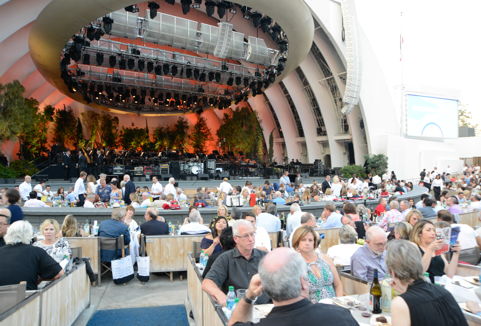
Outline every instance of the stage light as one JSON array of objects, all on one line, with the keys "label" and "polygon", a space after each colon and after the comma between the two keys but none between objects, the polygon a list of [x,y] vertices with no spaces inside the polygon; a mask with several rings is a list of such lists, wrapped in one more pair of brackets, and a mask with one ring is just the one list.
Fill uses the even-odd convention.
[{"label": "stage light", "polygon": [[236,76],[235,81],[236,85],[239,86],[240,86],[242,82],[242,78],[240,76]]},{"label": "stage light", "polygon": [[105,33],[110,34],[112,27],[112,25],[114,21],[113,19],[107,16],[104,16],[102,20],[103,22],[103,26]]},{"label": "stage light", "polygon": [[190,79],[192,76],[192,69],[191,67],[187,67],[186,70],[186,78]]},{"label": "stage light", "polygon": [[150,60],[147,64],[147,70],[150,74],[154,69],[154,63],[151,61]]},{"label": "stage light", "polygon": [[194,3],[192,4],[192,8],[196,9],[200,8],[202,1],[203,0],[194,0]]},{"label": "stage light", "polygon": [[213,81],[215,77],[215,73],[211,71],[208,73],[208,79],[209,81]]},{"label": "stage light", "polygon": [[144,60],[143,59],[139,59],[137,62],[138,70],[142,72],[144,70],[145,64]]},{"label": "stage light", "polygon": [[230,75],[227,81],[227,84],[228,86],[232,86],[234,82],[234,79],[232,75]]},{"label": "stage light", "polygon": [[90,63],[90,55],[88,53],[84,53],[83,56],[83,64],[89,65]]},{"label": "stage light", "polygon": [[243,18],[249,20],[251,15],[251,8],[246,6],[243,6],[242,5],[241,10],[243,14]]},{"label": "stage light", "polygon": [[174,5],[175,4],[175,0],[165,0],[165,2],[171,5]]},{"label": "stage light", "polygon": [[155,74],[157,75],[161,75],[162,73],[162,67],[160,65],[156,65],[155,68]]},{"label": "stage light", "polygon": [[221,19],[225,16],[226,8],[226,4],[222,1],[217,4],[217,13],[219,18]]},{"label": "stage light", "polygon": [[288,49],[288,42],[285,40],[281,40],[277,42],[277,43],[279,47],[280,52],[286,52]]},{"label": "stage light", "polygon": [[272,23],[272,19],[269,17],[267,16],[265,16],[261,18],[260,23],[262,29],[264,33],[267,33],[269,30],[269,28]]},{"label": "stage light", "polygon": [[116,63],[116,56],[114,55],[110,55],[109,58],[109,65],[111,68],[115,67]]},{"label": "stage light", "polygon": [[125,70],[126,68],[126,60],[125,58],[121,58],[119,62],[119,67],[121,70]]},{"label": "stage light", "polygon": [[91,41],[93,41],[95,38],[95,28],[91,25],[87,27],[86,34],[87,38]]},{"label": "stage light", "polygon": [[94,37],[96,41],[100,40],[100,39],[104,34],[104,32],[99,28],[98,27],[95,31]]},{"label": "stage light", "polygon": [[215,79],[217,83],[220,83],[221,79],[221,74],[220,72],[216,72],[215,75]]},{"label": "stage light", "polygon": [[196,68],[195,68],[193,72],[195,74],[193,74],[195,79],[198,80],[200,75],[200,70]]},{"label": "stage light", "polygon": [[125,10],[125,11],[133,13],[135,13],[139,12],[139,8],[135,5],[132,5],[128,6],[124,8]]},{"label": "stage light", "polygon": [[129,58],[127,61],[127,66],[129,70],[133,70],[133,69],[135,66],[135,60],[133,58]]},{"label": "stage light", "polygon": [[163,74],[165,75],[169,74],[170,70],[170,68],[169,64],[165,63],[163,65]]},{"label": "stage light", "polygon": [[157,11],[160,7],[160,5],[158,3],[151,1],[152,2],[148,2],[148,6],[150,15],[150,19],[154,19],[157,15]]},{"label": "stage light", "polygon": [[216,5],[216,2],[209,0],[207,0],[205,3],[206,9],[206,13],[210,18],[214,14],[214,10]]},{"label": "stage light", "polygon": [[244,77],[243,79],[243,83],[244,87],[248,87],[248,86],[250,82],[249,78],[248,77]]},{"label": "stage light", "polygon": [[252,22],[255,28],[259,27],[261,18],[262,18],[262,14],[258,13],[259,12],[255,12],[251,14]]},{"label": "stage light", "polygon": [[204,72],[202,72],[199,77],[199,81],[205,82],[206,80],[206,73]]},{"label": "stage light", "polygon": [[104,58],[104,55],[102,53],[98,52],[97,54],[96,52],[96,59],[97,65],[101,66],[103,62]]},{"label": "stage light", "polygon": [[221,66],[221,70],[224,71],[228,71],[229,69],[226,63],[224,61]]},{"label": "stage light", "polygon": [[171,72],[172,76],[176,76],[178,72],[178,67],[176,65],[172,65]]},{"label": "stage light", "polygon": [[188,13],[190,10],[190,8],[192,4],[192,0],[181,0],[181,3],[182,11],[184,15]]}]

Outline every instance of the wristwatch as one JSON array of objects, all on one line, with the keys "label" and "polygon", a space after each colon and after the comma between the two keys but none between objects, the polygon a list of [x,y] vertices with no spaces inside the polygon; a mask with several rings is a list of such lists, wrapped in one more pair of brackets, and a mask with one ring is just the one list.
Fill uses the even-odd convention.
[{"label": "wristwatch", "polygon": [[249,304],[255,304],[255,303],[257,299],[257,297],[255,297],[252,299],[251,299],[246,296],[243,297],[243,298],[246,303]]}]

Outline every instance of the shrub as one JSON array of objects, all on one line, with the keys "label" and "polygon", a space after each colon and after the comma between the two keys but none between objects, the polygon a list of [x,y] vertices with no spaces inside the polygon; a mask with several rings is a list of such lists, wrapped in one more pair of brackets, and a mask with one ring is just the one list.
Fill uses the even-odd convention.
[{"label": "shrub", "polygon": [[364,178],[366,175],[364,168],[362,166],[354,165],[346,165],[348,166],[344,166],[340,171],[341,175],[345,178],[350,178],[354,175],[355,175],[360,178]]},{"label": "shrub", "polygon": [[22,177],[26,175],[31,175],[35,174],[38,170],[32,162],[25,160],[17,160],[12,162],[11,161],[9,168],[14,172],[14,176],[12,177]]}]

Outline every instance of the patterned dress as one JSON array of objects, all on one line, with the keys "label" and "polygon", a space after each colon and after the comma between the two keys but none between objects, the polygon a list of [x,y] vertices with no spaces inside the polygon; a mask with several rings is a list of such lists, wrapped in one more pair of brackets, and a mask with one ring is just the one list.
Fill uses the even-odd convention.
[{"label": "patterned dress", "polygon": [[70,260],[70,258],[72,254],[70,247],[70,246],[67,240],[63,238],[59,238],[54,244],[50,245],[46,245],[44,244],[40,241],[35,242],[33,245],[39,247],[43,249],[54,259],[59,263],[63,260],[66,255]]},{"label": "patterned dress", "polygon": [[[308,267],[309,296],[310,301],[314,303],[318,303],[322,299],[329,298],[337,296],[334,289],[334,277],[327,262],[318,256],[315,262],[307,263]],[[313,268],[318,270],[320,274],[320,277],[317,277],[316,273],[313,272]]]}]

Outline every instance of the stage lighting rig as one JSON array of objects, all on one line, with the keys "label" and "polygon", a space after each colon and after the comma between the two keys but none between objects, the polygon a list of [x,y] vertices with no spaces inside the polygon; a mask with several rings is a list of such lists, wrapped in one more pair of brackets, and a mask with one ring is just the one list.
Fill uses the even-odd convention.
[{"label": "stage lighting rig", "polygon": [[246,6],[242,6],[241,9],[241,10],[243,14],[243,18],[249,20],[251,16],[251,8]]},{"label": "stage lighting rig", "polygon": [[110,34],[112,27],[112,25],[114,21],[113,19],[107,16],[102,17],[103,27],[106,34]]},{"label": "stage lighting rig", "polygon": [[216,2],[209,0],[207,0],[205,3],[206,9],[206,13],[210,18],[214,14],[214,10],[216,5]]},{"label": "stage lighting rig", "polygon": [[110,55],[109,58],[109,65],[111,68],[115,67],[116,63],[116,56],[114,55]]},{"label": "stage lighting rig", "polygon": [[252,20],[254,27],[258,28],[260,24],[260,21],[263,15],[257,12],[253,12],[250,16]]},{"label": "stage lighting rig", "polygon": [[219,18],[222,19],[225,15],[227,7],[227,5],[223,2],[225,1],[219,1],[221,2],[217,3],[217,13]]},{"label": "stage lighting rig", "polygon": [[102,65],[104,58],[104,57],[103,53],[97,52],[96,55],[96,59],[97,65],[100,65],[98,66]]},{"label": "stage lighting rig", "polygon": [[88,53],[84,53],[83,56],[83,58],[82,63],[88,65],[90,64],[90,55]]},{"label": "stage lighting rig", "polygon": [[134,4],[135,5],[131,5],[124,8],[125,10],[125,11],[133,13],[137,13],[139,12],[139,8]]},{"label": "stage lighting rig", "polygon": [[194,0],[194,3],[192,4],[192,8],[196,9],[200,8],[202,1],[203,0]]},{"label": "stage lighting rig", "polygon": [[192,4],[192,0],[181,0],[181,5],[183,14],[186,15],[190,10]]},{"label": "stage lighting rig", "polygon": [[89,25],[86,30],[86,35],[89,40],[92,41],[95,39],[95,31],[96,29],[91,25]]},{"label": "stage lighting rig", "polygon": [[160,7],[161,6],[157,3],[152,1],[150,2],[148,2],[148,6],[149,10],[150,19],[154,19],[157,15],[157,11]]}]

